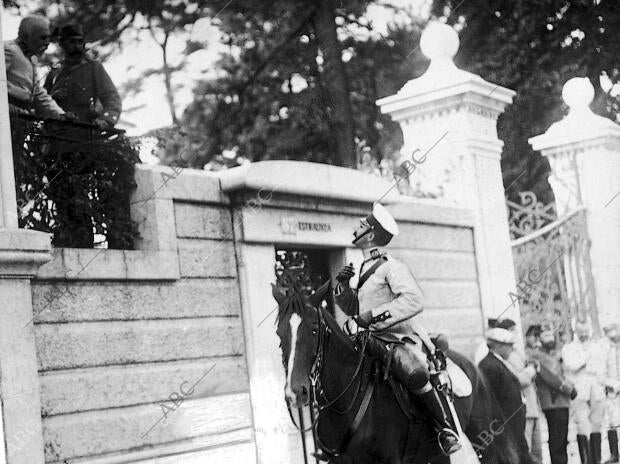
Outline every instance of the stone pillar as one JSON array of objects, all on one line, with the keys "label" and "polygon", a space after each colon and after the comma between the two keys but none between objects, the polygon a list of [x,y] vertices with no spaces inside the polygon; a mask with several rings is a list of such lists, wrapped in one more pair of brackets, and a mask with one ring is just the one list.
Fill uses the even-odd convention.
[{"label": "stone pillar", "polygon": [[598,317],[601,327],[613,322],[620,323],[620,235],[620,146],[620,125],[606,118],[594,114],[589,107],[594,97],[594,90],[588,78],[573,78],[565,84],[562,95],[570,110],[564,119],[552,125],[545,133],[530,139],[531,146],[549,159],[552,171],[549,180],[554,192],[559,217],[580,207],[586,207],[587,230],[591,245],[590,251]]},{"label": "stone pillar", "polygon": [[275,259],[275,250],[273,246],[262,244],[237,244],[237,255],[246,342],[246,352],[250,382],[257,457],[257,463],[285,464],[303,462],[303,455],[293,456],[294,441],[299,440],[299,436],[291,436],[289,425],[290,421],[285,405],[283,387],[285,380],[278,340],[274,335],[274,312],[277,313],[277,306],[271,294]]},{"label": "stone pillar", "polygon": [[[1,24],[0,26],[0,65],[0,228],[16,228],[18,224],[16,209],[16,200],[11,140],[11,134],[8,110],[8,96],[6,76],[6,69]],[[2,5],[0,5],[0,22],[1,22],[3,11]]]},{"label": "stone pillar", "polygon": [[481,77],[457,68],[452,60],[459,47],[458,34],[445,24],[431,23],[421,36],[421,50],[432,60],[428,69],[421,77],[408,81],[397,94],[382,99],[377,102],[383,113],[388,114],[401,125],[404,140],[403,157],[409,157],[416,149],[415,158],[416,168],[410,178],[411,185],[421,191],[471,209],[475,215],[474,237],[479,278],[482,309],[485,317],[510,317],[520,324],[518,305],[513,305],[509,293],[516,290],[500,161],[503,143],[498,139],[496,126],[498,115],[512,102],[515,92],[483,80]]},{"label": "stone pillar", "polygon": [[[8,464],[44,464],[40,393],[34,333],[30,281],[39,267],[50,259],[50,239],[47,233],[17,229],[17,212],[8,106],[4,49],[0,38],[0,393],[2,413],[0,424],[3,436],[1,457],[5,457]],[[0,24],[3,9],[0,5]]]}]

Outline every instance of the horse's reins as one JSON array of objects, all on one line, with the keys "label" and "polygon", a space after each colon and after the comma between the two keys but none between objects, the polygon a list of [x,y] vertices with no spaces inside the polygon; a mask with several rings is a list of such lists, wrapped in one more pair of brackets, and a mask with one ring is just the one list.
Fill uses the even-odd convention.
[{"label": "horse's reins", "polygon": [[[320,379],[322,373],[325,347],[331,334],[331,330],[325,321],[322,312],[322,307],[317,309],[319,323],[317,352],[308,376],[310,381],[310,410],[311,422],[308,428],[303,428],[303,420],[300,409],[300,427],[295,421],[289,404],[287,404],[289,415],[294,425],[300,432],[302,436],[302,441],[305,445],[305,432],[312,430],[315,446],[332,458],[339,456],[349,443],[360,424],[368,407],[374,388],[373,379],[370,379],[358,411],[346,433],[338,449],[331,449],[324,444],[318,435],[318,425],[321,412],[330,409],[339,415],[344,415],[351,411],[359,396],[363,382],[360,376],[364,360],[364,356],[369,337],[369,333],[364,333],[360,350],[360,357],[353,375],[342,392],[330,401],[325,394]],[[343,410],[338,410],[332,406],[347,393],[358,377],[360,377],[357,392],[348,406]],[[324,399],[328,402],[319,406],[319,397]]]}]

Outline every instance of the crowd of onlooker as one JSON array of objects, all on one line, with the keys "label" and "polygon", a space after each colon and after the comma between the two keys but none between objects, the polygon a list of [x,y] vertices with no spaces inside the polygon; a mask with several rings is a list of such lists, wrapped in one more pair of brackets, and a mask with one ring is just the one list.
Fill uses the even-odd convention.
[{"label": "crowd of onlooker", "polygon": [[568,460],[568,439],[569,423],[574,422],[579,456],[582,464],[601,464],[603,433],[606,433],[611,458],[604,463],[619,463],[617,429],[620,425],[620,335],[617,323],[605,326],[601,337],[595,337],[589,322],[576,322],[573,340],[560,347],[557,330],[532,324],[526,331],[524,351],[517,348],[518,326],[510,319],[490,319],[486,344],[480,346],[476,354],[476,361],[488,379],[491,388],[505,416],[507,427],[514,436],[522,464],[543,463],[541,428],[543,417],[547,424],[549,453],[552,464],[566,464]]}]

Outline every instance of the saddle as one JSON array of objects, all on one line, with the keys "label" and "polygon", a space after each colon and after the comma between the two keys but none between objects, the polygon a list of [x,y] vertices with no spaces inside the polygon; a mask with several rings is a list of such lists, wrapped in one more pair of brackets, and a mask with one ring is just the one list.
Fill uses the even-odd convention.
[{"label": "saddle", "polygon": [[[473,391],[471,382],[463,370],[445,355],[449,349],[448,337],[440,333],[429,337],[435,346],[435,352],[431,353],[419,337],[410,337],[414,344],[422,346],[422,351],[426,356],[428,365],[431,372],[431,382],[437,390],[449,389],[443,393],[458,397],[468,397]],[[424,411],[417,406],[415,399],[404,385],[391,375],[391,364],[394,346],[406,343],[391,333],[371,332],[367,344],[366,351],[368,355],[381,362],[380,371],[380,378],[391,386],[397,401],[404,414],[411,420],[417,420],[425,416]],[[376,355],[381,352],[381,356]],[[387,355],[383,354],[387,351]]]}]

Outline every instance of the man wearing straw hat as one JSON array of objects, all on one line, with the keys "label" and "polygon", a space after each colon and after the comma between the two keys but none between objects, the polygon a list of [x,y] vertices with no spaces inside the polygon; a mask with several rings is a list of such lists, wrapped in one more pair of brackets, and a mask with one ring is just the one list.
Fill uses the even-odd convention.
[{"label": "man wearing straw hat", "polygon": [[517,446],[518,453],[521,464],[529,464],[534,463],[529,454],[528,446],[525,438],[526,410],[521,391],[521,386],[519,380],[508,364],[508,360],[514,348],[515,338],[511,332],[503,328],[496,327],[488,330],[486,335],[489,352],[483,360],[479,363],[479,367],[488,380],[491,389],[502,410],[505,420],[505,425],[512,434]]}]

